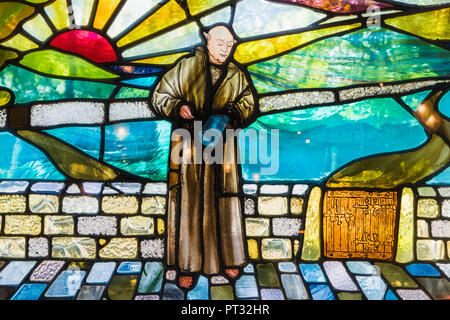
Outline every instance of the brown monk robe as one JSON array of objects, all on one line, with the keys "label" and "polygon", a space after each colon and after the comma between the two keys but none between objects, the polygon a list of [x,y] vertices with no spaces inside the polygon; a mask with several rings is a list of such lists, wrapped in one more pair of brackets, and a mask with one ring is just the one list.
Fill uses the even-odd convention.
[{"label": "brown monk robe", "polygon": [[[189,130],[191,137],[191,151],[186,154],[186,148],[182,157],[191,159],[190,164],[183,161],[180,166],[169,160],[169,180],[167,261],[168,265],[178,265],[182,272],[203,272],[207,274],[218,274],[222,268],[244,265],[246,258],[244,249],[243,228],[240,198],[235,196],[240,190],[237,157],[237,138],[224,144],[224,158],[230,151],[231,159],[225,164],[208,164],[195,162],[196,153],[194,147],[193,121],[185,120],[180,117],[180,106],[185,105],[189,106],[196,120],[202,120],[203,125],[210,114],[221,112],[232,105],[230,127],[241,128],[254,113],[254,98],[245,75],[234,63],[230,62],[215,66],[208,60],[208,51],[203,47],[197,47],[192,57],[182,59],[164,75],[154,91],[152,103],[156,112],[174,121],[173,129],[182,128]],[[171,153],[181,138],[174,131],[172,137]]]}]

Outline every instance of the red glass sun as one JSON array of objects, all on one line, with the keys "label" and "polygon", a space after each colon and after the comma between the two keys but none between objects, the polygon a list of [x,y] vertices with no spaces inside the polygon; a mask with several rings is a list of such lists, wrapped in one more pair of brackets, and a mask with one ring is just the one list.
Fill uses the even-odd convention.
[{"label": "red glass sun", "polygon": [[110,62],[114,62],[118,60],[116,54],[110,43],[101,35],[91,31],[83,30],[71,30],[55,37],[50,43],[50,45],[59,49],[80,55],[89,59],[97,63]]}]

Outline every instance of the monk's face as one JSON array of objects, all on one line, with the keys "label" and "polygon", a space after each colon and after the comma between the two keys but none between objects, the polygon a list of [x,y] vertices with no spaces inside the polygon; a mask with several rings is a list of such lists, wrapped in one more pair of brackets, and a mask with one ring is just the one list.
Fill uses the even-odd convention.
[{"label": "monk's face", "polygon": [[211,62],[220,65],[226,62],[229,57],[232,50],[236,42],[233,37],[231,33],[227,28],[222,26],[218,26],[211,29],[208,33],[204,33],[205,37],[207,41],[207,46],[209,58]]}]

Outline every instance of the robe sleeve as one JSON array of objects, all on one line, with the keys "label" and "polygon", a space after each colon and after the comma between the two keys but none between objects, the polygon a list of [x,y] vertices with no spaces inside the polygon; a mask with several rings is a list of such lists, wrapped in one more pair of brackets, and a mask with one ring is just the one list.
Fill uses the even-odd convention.
[{"label": "robe sleeve", "polygon": [[248,81],[242,72],[240,75],[240,89],[238,95],[239,100],[235,101],[232,107],[233,118],[235,127],[244,127],[248,121],[255,113],[255,98],[251,89],[250,88]]},{"label": "robe sleeve", "polygon": [[180,78],[182,66],[182,60],[176,64],[176,66],[170,70],[163,76],[153,92],[152,100],[152,104],[155,111],[159,114],[163,116],[168,117],[172,119],[177,119],[178,115],[181,105],[185,103],[182,96],[181,82],[182,82]]}]

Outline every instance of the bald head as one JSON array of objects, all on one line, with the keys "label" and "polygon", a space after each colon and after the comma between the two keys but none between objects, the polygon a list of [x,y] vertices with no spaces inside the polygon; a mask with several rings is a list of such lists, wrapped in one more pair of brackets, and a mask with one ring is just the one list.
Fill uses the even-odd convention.
[{"label": "bald head", "polygon": [[226,62],[229,57],[234,45],[236,42],[231,31],[226,27],[221,25],[212,28],[207,32],[203,33],[205,37],[207,42],[207,46],[210,62],[221,65]]}]

